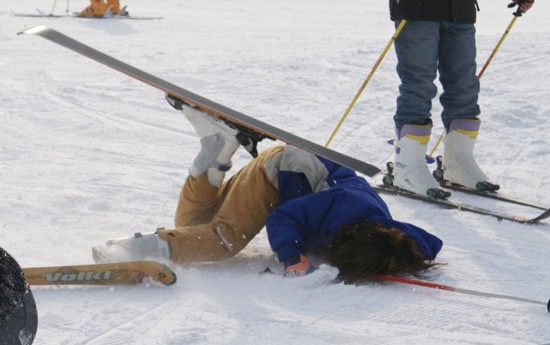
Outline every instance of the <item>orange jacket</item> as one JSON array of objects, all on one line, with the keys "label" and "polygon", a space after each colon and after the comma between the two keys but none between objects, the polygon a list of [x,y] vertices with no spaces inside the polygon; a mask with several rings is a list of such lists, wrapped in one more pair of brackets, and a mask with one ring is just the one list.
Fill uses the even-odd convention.
[{"label": "orange jacket", "polygon": [[83,16],[102,16],[109,11],[114,14],[118,14],[120,10],[120,5],[118,0],[103,0],[91,0],[91,4],[79,13]]}]

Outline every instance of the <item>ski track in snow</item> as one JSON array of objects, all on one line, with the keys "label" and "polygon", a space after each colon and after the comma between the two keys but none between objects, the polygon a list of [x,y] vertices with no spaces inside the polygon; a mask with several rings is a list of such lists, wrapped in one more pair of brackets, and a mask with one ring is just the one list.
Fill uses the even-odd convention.
[{"label": "ski track in snow", "polygon": [[[199,144],[186,119],[167,104],[162,93],[41,38],[15,35],[21,30],[40,24],[49,26],[125,62],[210,99],[318,143],[324,144],[395,30],[388,18],[387,2],[309,0],[266,2],[255,0],[159,0],[154,3],[138,0],[127,3],[131,15],[163,16],[163,20],[145,21],[15,17],[9,12],[33,13],[37,7],[47,12],[50,5],[38,0],[0,4],[0,179],[0,244],[25,266],[63,265],[92,262],[90,246],[108,239],[171,225],[180,189]],[[541,306],[388,283],[353,286],[332,283],[337,271],[325,264],[304,279],[284,279],[268,245],[265,232],[261,232],[240,255],[223,263],[175,267],[179,282],[171,286],[33,288],[40,318],[36,344],[333,344],[550,344],[550,317]],[[481,79],[482,128],[476,150],[477,160],[506,193],[550,205],[550,152],[550,95],[546,62],[550,54],[549,2],[537,2],[531,12],[518,20]],[[416,224],[441,237],[445,244],[437,261],[448,264],[432,275],[435,282],[469,289],[546,301],[550,298],[550,221],[534,226],[522,225],[391,196],[383,196],[396,218]],[[394,51],[390,50],[330,146],[334,149],[381,166],[391,157],[392,120],[398,84]],[[478,68],[482,67],[512,18],[505,2],[483,2],[477,23]],[[442,131],[438,99],[433,100],[433,144]],[[481,205],[530,214],[537,213],[487,200]],[[251,158],[243,149],[234,156],[234,172]],[[70,13],[87,4],[70,2]],[[267,265],[277,274],[259,275]],[[55,13],[63,13],[66,4],[59,2]],[[261,149],[275,144],[264,140]],[[455,195],[470,202],[476,198]]]}]

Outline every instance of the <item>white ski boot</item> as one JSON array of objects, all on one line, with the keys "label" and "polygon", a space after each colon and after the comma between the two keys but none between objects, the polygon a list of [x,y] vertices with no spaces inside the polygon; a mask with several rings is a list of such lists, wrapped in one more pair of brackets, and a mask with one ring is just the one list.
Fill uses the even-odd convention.
[{"label": "white ski boot", "polygon": [[170,258],[170,248],[168,242],[162,239],[154,233],[135,233],[134,235],[107,241],[104,245],[99,245],[92,247],[93,260],[97,263],[120,262],[142,260],[155,260],[168,261]]},{"label": "white ski boot", "polygon": [[274,139],[264,134],[259,133],[249,128],[223,118],[212,115],[197,109],[184,101],[171,95],[167,94],[166,99],[172,107],[183,112],[184,116],[189,120],[199,136],[201,137],[201,150],[190,170],[190,175],[196,177],[205,172],[207,172],[210,183],[214,186],[220,186],[226,171],[231,168],[231,157],[241,144],[255,159],[258,155],[257,144],[265,138]]},{"label": "white ski boot", "polygon": [[451,122],[448,132],[444,138],[443,171],[443,178],[450,182],[462,185],[466,187],[483,191],[496,191],[500,188],[499,185],[491,183],[486,175],[477,164],[473,156],[473,152],[479,130],[481,123],[479,119],[456,119]]},{"label": "white ski boot", "polygon": [[444,190],[440,189],[438,183],[429,171],[426,160],[426,152],[431,133],[432,125],[404,125],[398,134],[398,140],[396,141],[395,154],[393,173],[393,185],[408,191],[421,195],[427,196],[438,199],[444,199],[449,197],[450,193]]},{"label": "white ski boot", "polygon": [[[238,133],[236,136],[237,141],[255,158],[258,156],[257,146],[258,142],[259,142],[266,138],[273,140],[275,139],[264,134],[255,131],[245,126],[236,123],[227,119],[223,118],[219,118],[215,117],[225,123],[229,127],[238,131]],[[191,107],[188,103],[172,95],[166,94],[166,99],[172,107],[178,110],[182,111],[184,106]]]},{"label": "white ski boot", "polygon": [[207,172],[208,180],[212,186],[219,187],[223,181],[225,174],[232,166],[231,158],[238,148],[240,144],[236,137],[240,132],[236,129],[231,127],[220,118],[209,114],[193,107],[172,96],[167,95],[165,99],[175,108],[181,110],[184,115],[191,124],[200,138],[201,148],[198,154],[189,170],[190,175],[195,178]]}]

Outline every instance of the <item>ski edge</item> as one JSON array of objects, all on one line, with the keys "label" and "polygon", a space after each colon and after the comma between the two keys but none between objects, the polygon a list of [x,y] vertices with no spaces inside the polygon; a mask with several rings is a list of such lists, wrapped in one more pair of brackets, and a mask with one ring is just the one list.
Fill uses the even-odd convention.
[{"label": "ski edge", "polygon": [[79,12],[75,12],[72,14],[50,14],[37,10],[37,13],[21,13],[10,10],[13,15],[18,17],[41,18],[71,18],[94,19],[117,19],[140,20],[159,20],[165,18],[160,16],[158,17],[134,16],[130,15],[124,16],[120,15],[104,16],[86,16],[78,15]]},{"label": "ski edge", "polygon": [[[545,205],[540,203],[522,199],[518,197],[511,195],[504,194],[498,191],[494,192],[487,192],[478,190],[453,183],[447,180],[436,178],[439,184],[442,188],[467,194],[500,201],[541,210],[545,211],[550,209],[550,205]],[[380,175],[386,176],[390,174],[387,169],[381,169]]]},{"label": "ski edge", "polygon": [[36,267],[22,268],[29,285],[97,285],[111,286],[116,285],[136,285],[144,282],[148,278],[167,286],[174,285],[177,280],[177,276],[167,265],[154,261],[131,261],[127,262],[60,266]]},{"label": "ski edge", "polygon": [[17,35],[24,34],[38,35],[53,42],[107,66],[165,92],[216,116],[222,117],[265,135],[274,137],[286,143],[340,164],[366,175],[372,177],[380,173],[380,168],[330,149],[280,129],[205,98],[125,63],[86,45],[44,25],[41,25],[21,31]]},{"label": "ski edge", "polygon": [[483,197],[515,204],[538,209],[543,210],[549,210],[550,206],[525,200],[508,195],[497,192],[492,193],[490,192],[485,192],[466,187],[449,182],[449,181],[439,181],[440,187],[464,193]]},{"label": "ski edge", "polygon": [[15,16],[20,17],[25,17],[44,18],[57,18],[66,17],[66,15],[58,15],[43,13],[34,13],[36,14],[30,13],[21,13],[15,12],[12,10],[9,11]]},{"label": "ski edge", "polygon": [[460,202],[449,200],[434,199],[427,196],[423,196],[391,186],[381,185],[377,185],[373,187],[378,193],[392,194],[422,201],[450,209],[455,209],[494,217],[500,220],[506,220],[524,224],[536,224],[550,216],[550,209],[547,209],[536,217],[528,217],[491,210]]}]

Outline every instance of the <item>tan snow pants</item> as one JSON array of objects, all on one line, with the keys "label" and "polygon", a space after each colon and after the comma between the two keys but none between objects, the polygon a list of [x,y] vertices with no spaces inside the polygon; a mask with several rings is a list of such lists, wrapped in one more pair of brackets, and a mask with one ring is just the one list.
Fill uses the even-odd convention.
[{"label": "tan snow pants", "polygon": [[279,160],[284,147],[276,146],[264,151],[260,155],[223,183],[221,187],[213,187],[208,181],[206,174],[200,176],[196,178],[189,176],[186,181],[181,192],[175,218],[175,229],[158,229],[157,234],[162,238],[168,241],[171,249],[171,260],[176,263],[183,263],[203,261],[220,261],[234,256],[246,246],[252,238],[262,230],[269,215],[279,204],[275,178]]}]

